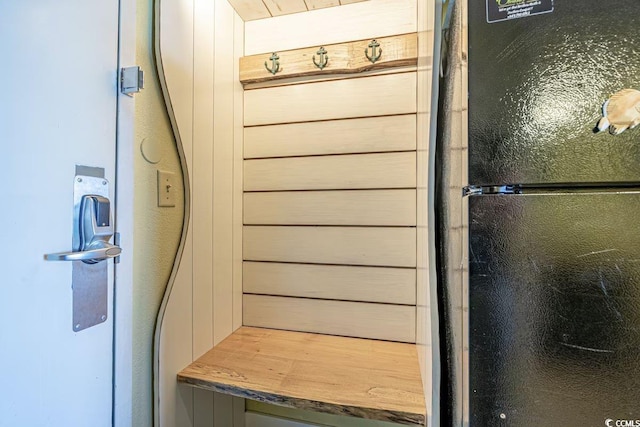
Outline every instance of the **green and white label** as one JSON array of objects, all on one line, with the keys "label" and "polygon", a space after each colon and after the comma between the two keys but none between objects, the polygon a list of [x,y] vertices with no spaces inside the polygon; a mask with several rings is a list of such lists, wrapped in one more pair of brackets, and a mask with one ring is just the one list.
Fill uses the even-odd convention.
[{"label": "green and white label", "polygon": [[540,14],[548,13],[553,11],[553,0],[487,0],[487,21],[489,23],[527,17]]}]

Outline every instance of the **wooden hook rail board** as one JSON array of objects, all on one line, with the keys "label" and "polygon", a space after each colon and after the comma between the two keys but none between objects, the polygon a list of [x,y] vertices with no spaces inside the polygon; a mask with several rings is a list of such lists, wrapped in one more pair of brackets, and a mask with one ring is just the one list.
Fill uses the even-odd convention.
[{"label": "wooden hook rail board", "polygon": [[405,425],[424,426],[426,422],[426,409],[416,347],[410,344],[247,327],[242,327],[178,374],[178,381],[194,387],[282,406],[369,419],[394,422]]},{"label": "wooden hook rail board", "polygon": [[336,44],[255,55],[240,58],[239,77],[242,84],[256,83],[295,77],[322,75],[349,74],[400,67],[417,66],[417,33],[408,34]]}]

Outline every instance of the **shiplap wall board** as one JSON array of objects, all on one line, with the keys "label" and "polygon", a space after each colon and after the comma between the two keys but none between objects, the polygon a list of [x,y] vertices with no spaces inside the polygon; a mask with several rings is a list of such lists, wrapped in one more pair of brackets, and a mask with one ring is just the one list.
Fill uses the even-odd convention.
[{"label": "shiplap wall board", "polygon": [[362,267],[348,266],[296,264],[267,262],[244,262],[244,292],[256,294],[303,297],[308,298],[328,299],[413,305],[416,301],[416,270],[409,268]]},{"label": "shiplap wall board", "polygon": [[280,157],[314,155],[362,153],[415,150],[416,146],[416,114],[390,116],[289,124],[251,127],[245,129],[245,144],[244,155],[246,159],[255,158]]},{"label": "shiplap wall board", "polygon": [[399,153],[367,154],[330,156],[245,160],[244,165],[244,191],[348,189],[359,189],[416,188],[416,152],[404,152]]},{"label": "shiplap wall board", "polygon": [[328,227],[280,226],[244,226],[243,238],[244,259],[250,261],[269,261],[305,263],[410,267],[416,267],[416,229],[412,227]]},{"label": "shiplap wall board", "polygon": [[[240,276],[232,276],[232,235],[242,231],[241,218],[233,227],[230,203],[233,175],[231,154],[236,141],[234,127],[241,147],[243,135],[242,110],[233,109],[236,104],[242,105],[242,87],[237,83],[235,67],[243,48],[243,26],[235,27],[239,18],[227,2],[203,0],[164,0],[159,3],[160,18],[158,35],[165,77],[188,168],[191,200],[190,220],[182,260],[167,303],[167,307],[159,329],[159,409],[157,426],[206,426],[227,427],[244,425],[244,400],[202,391],[185,393],[178,389],[175,376],[177,372],[232,331],[234,316],[241,324],[242,295],[241,286],[242,256],[236,249]],[[242,184],[236,187],[237,198],[242,200]],[[239,291],[232,305],[234,286]],[[241,166],[242,156],[240,151],[238,158]]]},{"label": "shiplap wall board", "polygon": [[410,72],[369,77],[258,89],[245,91],[245,126],[263,125],[323,120],[416,113],[416,72]]},{"label": "shiplap wall board", "polygon": [[243,316],[245,325],[250,326],[347,336],[404,342],[415,343],[415,307],[411,306],[311,299],[267,296],[245,294]]},{"label": "shiplap wall board", "polygon": [[362,190],[340,191],[315,191],[244,193],[244,223],[259,225],[347,225],[370,226],[416,226],[416,189],[400,189],[398,190]]}]

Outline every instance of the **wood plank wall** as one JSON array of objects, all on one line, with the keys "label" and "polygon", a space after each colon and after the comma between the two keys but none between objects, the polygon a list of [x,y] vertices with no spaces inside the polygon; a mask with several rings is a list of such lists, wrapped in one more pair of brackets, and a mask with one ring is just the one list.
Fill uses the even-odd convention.
[{"label": "wood plank wall", "polygon": [[191,215],[185,248],[160,329],[159,368],[159,418],[154,426],[186,426],[244,427],[244,400],[200,390],[182,390],[176,384],[176,373],[223,339],[241,325],[242,295],[242,141],[243,135],[242,114],[243,90],[238,80],[238,58],[243,55],[244,23],[227,1],[191,0],[164,0],[160,2],[160,51],[166,82],[186,158],[190,185]]},{"label": "wood plank wall", "polygon": [[[361,76],[335,76],[325,81],[300,78],[282,85],[254,84],[244,89],[244,144],[243,321],[245,325],[408,342],[416,342],[417,166],[417,69],[400,68]],[[334,21],[357,22],[363,32],[386,13],[404,16],[390,28],[378,27],[374,36],[407,33],[407,27],[416,32],[415,3],[391,1],[373,2],[374,13],[357,4],[348,7],[359,8],[354,14],[333,15]],[[267,51],[300,48],[274,36]],[[247,43],[252,45],[258,41],[250,36],[251,25],[264,26],[269,20],[247,23]],[[330,42],[349,42],[348,32]],[[292,26],[306,25],[303,13]],[[305,40],[314,40],[315,34],[311,31],[303,36]]]}]

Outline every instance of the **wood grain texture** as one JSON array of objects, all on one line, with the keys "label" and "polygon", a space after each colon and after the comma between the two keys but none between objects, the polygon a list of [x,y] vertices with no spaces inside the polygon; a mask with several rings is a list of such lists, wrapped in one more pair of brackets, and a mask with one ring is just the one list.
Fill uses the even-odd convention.
[{"label": "wood grain texture", "polygon": [[413,343],[415,342],[415,307],[411,306],[357,302],[255,295],[245,294],[243,308],[243,325],[250,326],[353,337]]},{"label": "wood grain texture", "polygon": [[262,125],[375,116],[416,113],[416,72],[410,72],[344,80],[328,81],[297,85],[257,89],[245,91],[245,126]]},{"label": "wood grain texture", "polygon": [[301,48],[312,46],[339,43],[350,40],[360,40],[416,32],[417,9],[416,1],[398,0],[378,0],[374,1],[366,1],[346,7],[335,7],[319,9],[300,14],[288,15],[246,22],[245,43],[245,55],[250,55]]},{"label": "wood grain texture", "polygon": [[[417,33],[379,38],[375,40],[381,46],[375,49],[382,54],[374,64],[365,55],[371,39],[327,45],[323,45],[327,53],[328,61],[326,67],[319,69],[314,63],[314,58],[319,61],[317,53],[320,46],[316,46],[300,49],[285,51],[278,51],[280,70],[274,75],[265,68],[265,61],[271,68],[272,64],[270,60],[271,52],[252,56],[247,56],[240,58],[240,81],[245,84],[295,77],[315,75],[360,73],[366,71],[417,65]],[[369,55],[373,54],[369,49]]]},{"label": "wood grain texture", "polygon": [[415,150],[416,146],[416,114],[328,121],[251,127],[246,128],[244,132],[245,141],[244,154],[245,158],[260,158],[336,154],[362,153]]},{"label": "wood grain texture", "polygon": [[347,225],[370,226],[416,226],[416,190],[399,190],[308,191],[289,192],[244,193],[244,225]]},{"label": "wood grain texture", "polygon": [[[214,96],[214,27],[210,24],[214,18],[214,4],[203,0],[194,0],[194,28],[193,53],[194,57],[193,70],[193,84],[199,91],[193,91],[193,120],[191,124],[193,135],[193,155],[191,173],[191,227],[196,231],[193,236],[193,257],[192,261],[193,275],[193,355],[197,358],[213,346],[213,266],[211,260],[213,256],[213,219],[210,207],[213,203],[213,151],[214,127],[211,118],[214,113],[212,100]],[[205,405],[198,404],[203,400],[194,397],[196,415],[201,412],[206,413]]]},{"label": "wood grain texture", "polygon": [[416,229],[408,227],[347,227],[245,226],[243,236],[243,253],[245,261],[266,261],[353,265],[389,266],[394,267],[416,267]]},{"label": "wood grain texture", "polygon": [[270,13],[273,17],[282,15],[307,11],[307,7],[304,0],[260,0],[266,5]]},{"label": "wood grain texture", "polygon": [[269,80],[258,83],[248,83],[243,85],[244,90],[249,90],[265,88],[287,86],[289,85],[304,84],[327,81],[344,80],[359,78],[376,76],[388,74],[395,74],[413,72],[417,72],[417,66],[405,66],[386,69],[366,71],[356,74],[334,74],[312,75],[300,77],[285,78],[276,80]]},{"label": "wood grain texture", "polygon": [[416,152],[410,152],[398,153],[367,154],[293,158],[245,160],[244,165],[244,191],[299,190],[360,189],[416,188]]},{"label": "wood grain texture", "polygon": [[[439,361],[438,326],[437,321],[432,323],[432,318],[437,316],[437,305],[435,252],[434,228],[430,223],[433,219],[429,217],[432,210],[430,206],[429,188],[433,184],[435,165],[430,164],[430,148],[435,137],[430,131],[436,127],[432,122],[432,79],[438,79],[437,71],[439,66],[433,67],[434,27],[436,20],[434,4],[431,0],[418,0],[418,14],[419,60],[417,76],[418,94],[417,160],[418,166],[417,183],[417,267],[416,340],[426,403],[429,414],[428,425],[436,425],[440,423],[438,418],[433,418],[433,396],[439,392],[437,365]],[[440,44],[440,32],[435,43]],[[463,397],[458,396],[461,402]]]},{"label": "wood grain texture", "polygon": [[[154,382],[158,393],[157,398],[164,403],[157,408],[153,424],[160,427],[175,425],[187,425],[192,422],[194,411],[193,393],[180,394],[174,373],[193,361],[193,271],[192,267],[193,253],[193,227],[189,227],[185,239],[182,260],[176,275],[170,297],[166,301],[164,316],[159,319],[160,324],[156,325],[156,334],[153,356],[142,346],[140,355],[135,354],[134,363],[147,364],[150,357],[154,358],[154,364],[157,369],[154,373]],[[160,13],[157,25],[163,30],[158,33],[160,55],[162,59],[166,87],[171,97],[177,127],[179,130],[186,163],[189,171],[193,171],[195,150],[193,137],[194,75],[194,23],[193,18],[195,7],[192,0],[181,3],[173,2],[159,2]],[[154,395],[149,389],[150,385],[149,379],[138,378],[141,384],[134,384],[134,395],[142,399],[133,404],[144,401],[150,402]],[[132,424],[150,425],[151,409],[145,405],[134,409]],[[134,307],[142,315],[150,307]],[[149,376],[151,367],[140,368]],[[150,338],[140,338],[148,345]],[[136,327],[141,327],[142,323],[136,322]],[[150,320],[155,316],[149,312]]]},{"label": "wood grain texture", "polygon": [[387,303],[413,305],[416,301],[416,269],[398,268],[339,266],[280,263],[245,262],[243,270],[244,274],[244,281],[243,288],[245,293],[354,301]]},{"label": "wood grain texture", "polygon": [[306,5],[307,3],[308,10],[312,10],[324,8],[328,7],[339,6],[340,4],[339,0],[305,0]]},{"label": "wood grain texture", "polygon": [[265,5],[261,0],[228,0],[238,14],[242,17],[244,21],[249,21],[259,19],[268,18],[272,17],[269,11]]},{"label": "wood grain texture", "polygon": [[283,406],[370,419],[396,422],[405,425],[425,425],[426,415],[415,345],[407,344],[264,329],[242,327],[199,359],[178,373],[178,381],[197,387]]},{"label": "wood grain texture", "polygon": [[234,108],[234,64],[238,59],[234,57],[234,44],[229,42],[234,39],[234,10],[227,2],[215,2],[215,26],[216,31],[214,81],[215,95],[213,99],[213,122],[217,125],[213,126],[213,158],[209,160],[213,173],[213,203],[207,208],[212,211],[213,237],[209,244],[213,247],[213,255],[209,262],[213,263],[213,317],[214,325],[213,336],[214,346],[233,331],[233,204]]}]

